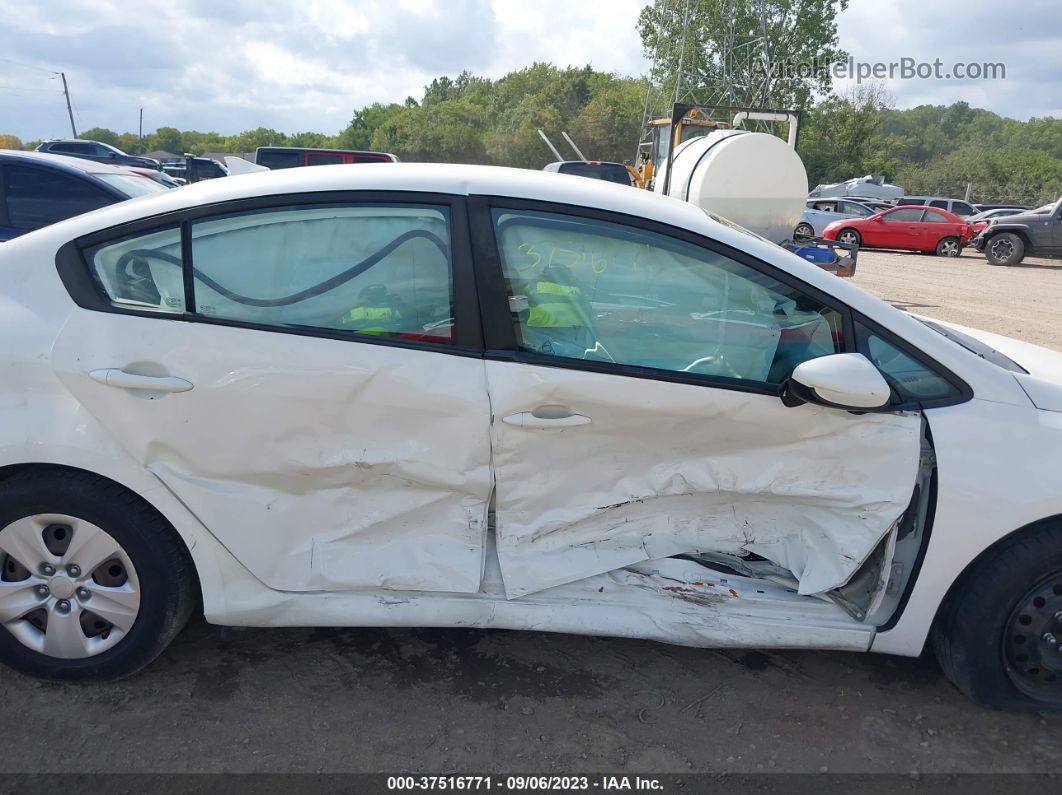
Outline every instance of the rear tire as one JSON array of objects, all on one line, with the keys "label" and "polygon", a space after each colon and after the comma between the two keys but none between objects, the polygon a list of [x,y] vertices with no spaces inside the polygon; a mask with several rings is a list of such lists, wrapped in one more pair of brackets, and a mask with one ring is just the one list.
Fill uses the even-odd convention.
[{"label": "rear tire", "polygon": [[1057,521],[1017,533],[994,547],[965,572],[949,594],[934,624],[933,641],[937,656],[946,675],[965,694],[978,703],[1002,709],[1038,712],[1062,712],[1062,524]]},{"label": "rear tire", "polygon": [[1021,237],[1016,234],[1007,232],[1002,232],[990,238],[984,246],[984,253],[989,264],[996,265],[1017,265],[1023,260],[1025,252],[1025,244]]},{"label": "rear tire", "polygon": [[794,240],[797,241],[812,238],[815,236],[815,230],[810,224],[804,223],[799,223],[794,230]]},{"label": "rear tire", "polygon": [[198,599],[193,565],[183,543],[170,524],[145,501],[118,484],[83,471],[68,469],[32,469],[12,476],[0,485],[0,661],[29,676],[56,681],[113,680],[134,674],[158,657],[185,625]]},{"label": "rear tire", "polygon": [[837,241],[842,243],[859,246],[862,246],[862,241],[861,236],[858,231],[852,228],[845,228],[840,231],[837,236]]},{"label": "rear tire", "polygon": [[938,242],[935,252],[937,256],[954,258],[960,255],[962,246],[958,238],[954,237],[945,237]]}]

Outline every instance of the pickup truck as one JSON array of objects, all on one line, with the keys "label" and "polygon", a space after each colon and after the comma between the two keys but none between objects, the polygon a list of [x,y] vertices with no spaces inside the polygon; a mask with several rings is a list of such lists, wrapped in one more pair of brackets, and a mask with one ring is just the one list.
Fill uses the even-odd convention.
[{"label": "pickup truck", "polygon": [[977,250],[984,253],[988,262],[993,265],[1017,265],[1027,256],[1062,258],[1062,197],[1058,201],[1031,211],[994,219],[970,243]]}]

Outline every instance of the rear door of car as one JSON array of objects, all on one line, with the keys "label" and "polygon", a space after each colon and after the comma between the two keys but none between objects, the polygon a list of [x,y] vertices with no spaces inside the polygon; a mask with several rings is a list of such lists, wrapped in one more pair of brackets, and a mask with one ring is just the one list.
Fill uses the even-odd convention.
[{"label": "rear door of car", "polygon": [[157,476],[254,575],[272,588],[292,591],[382,589],[475,593],[480,585],[491,482],[487,395],[463,199],[429,194],[293,194],[199,208],[107,231],[66,246],[61,255],[60,274],[78,305],[54,346],[53,365],[60,379],[133,458]]},{"label": "rear door of car", "polygon": [[771,266],[691,233],[618,214],[514,200],[475,199],[473,219],[491,401],[498,555],[507,596],[515,598],[645,561],[696,552],[761,556],[792,572],[802,594],[820,593],[843,584],[885,537],[910,500],[920,445],[919,416],[909,413],[857,413],[809,406],[787,407],[780,397],[783,382],[799,361],[852,349],[849,313],[843,305]]}]

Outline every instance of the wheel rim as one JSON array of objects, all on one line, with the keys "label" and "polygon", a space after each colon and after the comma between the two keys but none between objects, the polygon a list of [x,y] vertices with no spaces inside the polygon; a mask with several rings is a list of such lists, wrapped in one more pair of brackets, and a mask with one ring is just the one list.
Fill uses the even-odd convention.
[{"label": "wheel rim", "polygon": [[957,242],[953,240],[946,240],[941,242],[940,247],[941,252],[947,256],[957,256],[959,249]]},{"label": "wheel rim", "polygon": [[1014,246],[1010,240],[1003,238],[997,238],[991,242],[990,249],[993,257],[999,260],[1004,260],[1009,259],[1014,252]]},{"label": "wheel rim", "polygon": [[1003,642],[1004,657],[1008,675],[1017,688],[1030,697],[1047,701],[1057,700],[1062,692],[1062,571],[1047,578],[1028,591],[1017,604],[1008,621]]},{"label": "wheel rim", "polygon": [[843,232],[838,238],[840,242],[848,244],[855,244],[857,241],[857,237],[855,233],[851,232]]},{"label": "wheel rim", "polygon": [[795,235],[800,238],[809,238],[814,235],[814,231],[812,227],[805,225],[798,225],[795,231]]},{"label": "wheel rim", "polygon": [[132,628],[139,614],[141,595],[139,580],[131,560],[115,539],[98,526],[78,518],[60,514],[41,514],[17,520],[0,530],[0,623],[21,643],[34,651],[59,659],[80,659],[98,655],[115,646]]}]

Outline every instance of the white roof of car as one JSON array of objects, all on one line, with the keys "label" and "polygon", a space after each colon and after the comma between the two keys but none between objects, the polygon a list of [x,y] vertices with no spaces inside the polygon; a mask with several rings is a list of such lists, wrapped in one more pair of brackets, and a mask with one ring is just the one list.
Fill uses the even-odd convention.
[{"label": "white roof of car", "polygon": [[593,207],[634,215],[684,227],[703,226],[708,217],[693,204],[625,186],[586,178],[526,169],[485,166],[415,163],[382,163],[313,166],[252,173],[199,182],[181,189],[139,201],[132,205],[119,204],[92,214],[92,228],[100,228],[146,216],[208,204],[246,198],[309,192],[344,191],[406,191],[464,195],[476,194],[524,198]]}]

